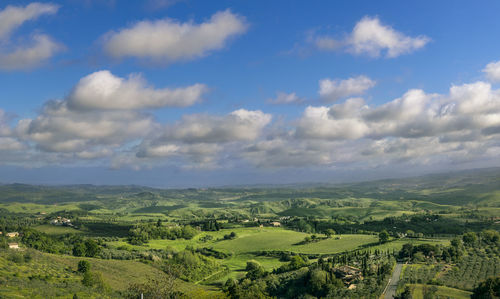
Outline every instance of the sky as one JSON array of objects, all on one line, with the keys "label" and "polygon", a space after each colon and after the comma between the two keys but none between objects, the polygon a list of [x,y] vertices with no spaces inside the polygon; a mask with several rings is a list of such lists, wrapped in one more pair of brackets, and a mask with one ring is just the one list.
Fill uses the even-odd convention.
[{"label": "sky", "polygon": [[500,166],[500,25],[498,1],[308,1],[82,0],[39,2],[1,0],[0,5],[0,182],[42,184],[133,184],[160,187],[192,187],[320,182],[341,182],[400,177],[473,168]]}]

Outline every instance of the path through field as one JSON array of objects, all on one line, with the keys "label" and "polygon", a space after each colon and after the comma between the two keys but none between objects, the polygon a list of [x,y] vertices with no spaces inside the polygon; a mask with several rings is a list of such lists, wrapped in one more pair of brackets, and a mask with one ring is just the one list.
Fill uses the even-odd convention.
[{"label": "path through field", "polygon": [[392,299],[396,294],[397,287],[400,277],[402,269],[403,264],[399,263],[397,263],[395,268],[389,281],[384,291],[383,298],[386,299]]}]

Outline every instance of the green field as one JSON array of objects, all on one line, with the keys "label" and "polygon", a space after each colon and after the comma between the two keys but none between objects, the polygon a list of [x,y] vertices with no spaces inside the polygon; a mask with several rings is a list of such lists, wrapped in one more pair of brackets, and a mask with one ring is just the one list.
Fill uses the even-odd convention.
[{"label": "green field", "polygon": [[[436,299],[442,298],[465,299],[469,299],[472,293],[467,291],[462,290],[448,287],[444,286],[434,286],[438,289],[434,295]],[[428,289],[432,287],[428,285],[426,286],[419,284],[409,284],[412,294],[412,299],[424,299],[424,288],[427,287]]]},{"label": "green field", "polygon": [[[216,232],[203,232],[191,240],[177,239],[179,240],[151,240],[147,244],[139,246],[129,244],[125,241],[119,241],[107,242],[112,247],[116,248],[123,246],[133,249],[139,250],[154,249],[163,249],[170,247],[178,251],[183,250],[186,246],[203,247],[213,248],[220,251],[236,254],[273,250],[312,254],[333,254],[353,250],[363,245],[370,244],[378,242],[378,237],[373,235],[350,234],[335,236],[328,239],[301,245],[295,245],[303,240],[307,236],[312,235],[280,228],[240,228],[223,230]],[[223,236],[231,232],[237,233],[237,238],[233,240],[223,240]],[[205,242],[201,242],[200,238],[206,235],[211,235],[215,239]]]},{"label": "green field", "polygon": [[399,239],[383,244],[381,244],[370,247],[370,250],[374,250],[376,249],[385,251],[389,250],[390,251],[397,251],[401,250],[402,246],[407,243],[410,243],[414,245],[425,244],[439,245],[443,245],[447,246],[450,244],[450,240],[445,238],[433,239],[428,239],[402,238],[404,239]]},{"label": "green field", "polygon": [[47,224],[43,224],[45,225],[39,225],[32,227],[35,229],[44,233],[51,235],[76,234],[82,234],[85,232],[84,231],[65,226],[58,226]]}]

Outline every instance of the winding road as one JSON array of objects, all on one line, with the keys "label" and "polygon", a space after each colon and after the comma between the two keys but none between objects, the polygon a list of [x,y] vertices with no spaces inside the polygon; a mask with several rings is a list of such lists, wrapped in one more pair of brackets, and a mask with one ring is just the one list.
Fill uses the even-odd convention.
[{"label": "winding road", "polygon": [[397,288],[401,273],[403,264],[399,263],[397,263],[392,274],[391,278],[390,278],[386,287],[383,294],[383,298],[386,299],[392,299],[396,294]]}]

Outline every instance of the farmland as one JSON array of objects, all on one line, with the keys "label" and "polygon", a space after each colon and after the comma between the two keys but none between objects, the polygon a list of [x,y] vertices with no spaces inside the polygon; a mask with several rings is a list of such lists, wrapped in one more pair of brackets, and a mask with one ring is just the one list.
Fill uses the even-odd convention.
[{"label": "farmland", "polygon": [[[134,186],[60,186],[0,185],[0,230],[4,233],[17,231],[20,235],[9,239],[4,234],[0,235],[1,296],[67,297],[76,294],[81,297],[119,297],[134,298],[138,291],[149,292],[159,281],[171,287],[161,290],[170,296],[199,297],[288,297],[303,293],[318,297],[360,297],[382,293],[396,261],[405,261],[398,290],[398,296],[407,291],[418,299],[431,292],[437,297],[452,294],[457,298],[467,298],[478,284],[500,274],[498,239],[500,202],[500,170],[488,170],[413,178],[338,185],[328,185],[191,189],[158,189]],[[356,280],[345,280],[343,267],[352,267]],[[90,272],[80,272],[78,268],[81,261],[89,261]],[[7,249],[15,241],[22,249]],[[35,289],[45,290],[38,295]]]}]

